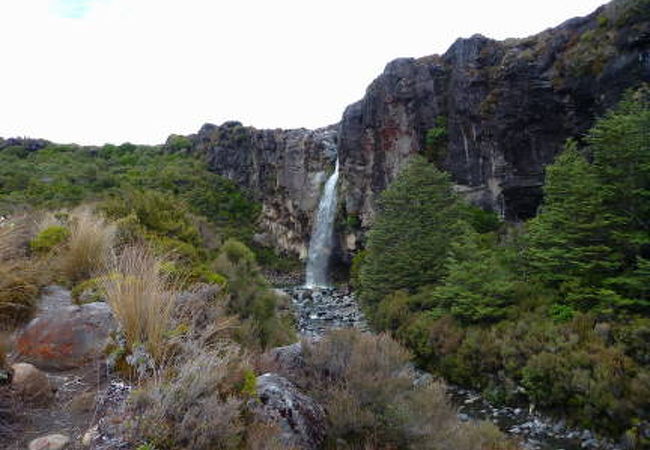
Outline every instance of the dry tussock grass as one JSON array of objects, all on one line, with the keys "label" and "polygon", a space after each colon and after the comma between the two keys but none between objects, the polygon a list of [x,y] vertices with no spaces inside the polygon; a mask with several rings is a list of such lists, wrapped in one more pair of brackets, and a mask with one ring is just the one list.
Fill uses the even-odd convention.
[{"label": "dry tussock grass", "polygon": [[121,325],[128,344],[131,348],[138,344],[143,344],[151,355],[159,362],[163,362],[166,350],[165,335],[170,329],[172,311],[177,292],[174,286],[161,272],[162,261],[158,258],[147,248],[143,246],[131,246],[125,248],[119,256],[114,257],[109,267],[112,276],[104,278],[104,287],[107,299]]},{"label": "dry tussock grass", "polygon": [[22,224],[18,224],[11,222],[1,225],[0,228],[0,261],[6,261],[21,255],[20,247],[19,244],[20,238],[24,233],[26,227]]},{"label": "dry tussock grass", "polygon": [[0,228],[0,325],[11,327],[30,318],[43,280],[43,264],[37,260],[27,260],[26,255],[27,244],[31,232],[27,218],[5,222]]},{"label": "dry tussock grass", "polygon": [[92,213],[89,208],[82,208],[71,213],[69,219],[70,235],[66,248],[59,256],[59,265],[61,273],[65,278],[74,282],[90,278],[106,270],[111,253],[115,234],[115,227],[107,222],[101,217]]}]

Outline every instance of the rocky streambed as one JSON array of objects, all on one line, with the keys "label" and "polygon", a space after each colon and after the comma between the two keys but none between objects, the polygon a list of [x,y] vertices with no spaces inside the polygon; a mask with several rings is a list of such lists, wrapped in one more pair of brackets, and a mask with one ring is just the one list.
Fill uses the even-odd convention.
[{"label": "rocky streambed", "polygon": [[[613,450],[623,450],[623,446],[597,437],[589,430],[581,430],[568,427],[564,422],[542,415],[526,405],[517,406],[497,405],[493,404],[474,391],[450,385],[449,394],[458,408],[458,415],[461,420],[488,420],[499,426],[504,432],[521,438],[525,449],[530,450],[580,450],[584,449]],[[370,329],[352,291],[325,288],[319,289],[308,289],[302,286],[281,289],[291,297],[298,329],[303,336],[310,338],[319,338],[332,329],[353,327],[370,333]],[[421,371],[420,379],[432,376]]]}]

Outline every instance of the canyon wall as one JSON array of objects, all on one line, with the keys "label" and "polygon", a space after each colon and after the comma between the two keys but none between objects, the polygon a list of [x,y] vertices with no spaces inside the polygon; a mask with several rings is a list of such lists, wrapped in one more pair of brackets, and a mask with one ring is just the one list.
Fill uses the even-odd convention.
[{"label": "canyon wall", "polygon": [[219,126],[207,125],[191,137],[191,150],[205,155],[213,170],[232,179],[255,194],[263,205],[260,241],[304,257],[320,189],[333,165],[337,142],[341,168],[338,228],[341,256],[346,261],[359,246],[376,212],[376,198],[397,174],[411,154],[422,153],[440,167],[450,172],[458,191],[483,208],[494,210],[511,221],[533,217],[541,201],[544,169],[562,149],[567,138],[581,139],[597,117],[619,101],[624,90],[650,80],[650,3],[646,0],[615,0],[586,17],[572,20],[528,38],[497,41],[478,35],[456,41],[444,55],[398,59],[389,63],[382,74],[370,85],[363,99],[347,108],[339,125],[319,130],[257,130],[232,122]]},{"label": "canyon wall", "polygon": [[[187,150],[204,157],[211,170],[234,181],[254,196],[263,205],[259,225],[260,233],[254,237],[258,243],[291,253],[305,259],[314,212],[317,207],[322,185],[333,170],[336,157],[336,127],[328,127],[316,130],[297,129],[293,130],[261,130],[243,126],[238,122],[227,122],[220,126],[205,124],[198,133],[187,137]],[[178,138],[173,136],[168,139],[167,146],[174,146]]]},{"label": "canyon wall", "polygon": [[[371,223],[377,194],[387,186],[411,154],[433,152],[432,159],[442,168],[450,172],[458,190],[464,193],[476,204],[491,209],[512,220],[525,219],[534,215],[540,203],[545,167],[563,147],[567,137],[579,138],[593,125],[594,119],[616,103],[625,89],[650,79],[650,9],[648,1],[615,1],[586,17],[569,20],[558,27],[528,38],[497,41],[478,35],[456,41],[444,55],[392,61],[368,89],[364,99],[346,108],[340,127],[340,147],[342,190],[346,214],[357,216],[364,227]],[[446,150],[443,155],[427,147],[427,132],[441,126],[446,128]]]}]

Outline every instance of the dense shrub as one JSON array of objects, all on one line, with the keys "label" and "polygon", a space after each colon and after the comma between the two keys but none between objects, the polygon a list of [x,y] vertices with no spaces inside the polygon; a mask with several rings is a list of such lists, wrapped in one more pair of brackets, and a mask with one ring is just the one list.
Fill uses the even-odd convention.
[{"label": "dense shrub", "polygon": [[[572,419],[574,423],[616,434],[623,432],[641,418],[647,418],[647,391],[650,371],[634,362],[625,352],[624,342],[612,341],[612,334],[600,335],[591,316],[579,315],[567,323],[557,323],[540,317],[539,313],[528,313],[511,322],[505,321],[489,328],[464,327],[449,316],[434,318],[423,313],[410,319],[395,332],[412,349],[421,363],[443,375],[450,381],[480,389],[494,401],[519,401],[523,392],[536,405]],[[636,354],[639,344],[637,340],[637,345],[629,350]]]},{"label": "dense shrub", "polygon": [[156,379],[131,395],[131,405],[135,420],[132,431],[133,441],[144,440],[153,444],[159,449],[230,449],[239,448],[244,439],[245,424],[243,411],[247,397],[241,390],[248,369],[238,348],[232,344],[222,343],[219,347],[207,349],[188,342],[182,353],[182,357],[169,372],[171,376],[166,379]]},{"label": "dense shrub", "polygon": [[409,352],[386,334],[377,336],[361,333],[355,330],[337,330],[317,342],[303,343],[305,364],[302,374],[288,374],[323,404],[329,413],[329,440],[339,448],[344,441],[347,448],[398,448],[437,449],[516,448],[514,444],[506,441],[496,427],[490,424],[464,424],[459,422],[454,409],[450,405],[443,385],[437,382],[430,382],[414,385],[414,375]]},{"label": "dense shrub", "polygon": [[239,316],[242,320],[242,327],[239,339],[251,346],[264,348],[286,344],[292,340],[293,334],[289,316],[279,316],[278,297],[270,288],[262,276],[253,252],[242,243],[233,239],[229,239],[223,245],[218,256],[213,265],[215,272],[222,274],[227,278],[227,289],[230,295],[228,307],[230,312]]},{"label": "dense shrub", "polygon": [[195,245],[200,242],[199,232],[192,223],[187,213],[187,208],[183,202],[172,195],[151,190],[130,190],[115,197],[103,204],[101,209],[108,217],[114,220],[128,218],[135,224],[139,225],[143,233],[151,233],[163,237],[172,238]]},{"label": "dense shrub", "polygon": [[206,164],[191,155],[165,152],[162,148],[124,144],[119,146],[107,145],[99,149],[49,144],[44,148],[36,151],[13,151],[3,150],[0,155],[0,213],[7,214],[13,207],[24,205],[36,207],[57,208],[77,205],[83,202],[104,198],[109,192],[120,196],[126,190],[151,190],[173,195],[187,203],[194,213],[205,216],[222,229],[225,234],[247,240],[251,237],[260,206],[254,202],[231,181],[208,171]]},{"label": "dense shrub", "polygon": [[[455,383],[472,386],[496,401],[529,401],[575,423],[617,436],[638,434],[638,424],[649,420],[647,394],[650,372],[648,312],[650,211],[647,200],[650,195],[650,100],[649,88],[644,86],[626,96],[619,106],[598,121],[581,146],[572,141],[547,169],[544,202],[537,217],[524,226],[506,225],[463,204],[452,226],[440,227],[430,206],[441,210],[456,202],[444,182],[435,184],[429,168],[419,183],[408,184],[415,177],[406,169],[385,192],[394,208],[379,208],[374,232],[369,235],[368,252],[359,257],[361,292],[374,325],[390,332],[413,351],[418,362]],[[415,211],[428,218],[429,227],[411,215]],[[428,260],[426,271],[418,265]]]},{"label": "dense shrub", "polygon": [[179,449],[258,448],[281,449],[277,437],[281,430],[273,426],[257,422],[251,409],[255,405],[256,377],[249,362],[249,353],[232,341],[233,332],[238,325],[237,319],[228,315],[226,292],[217,286],[202,285],[176,296],[176,304],[170,319],[173,329],[168,334],[168,344],[172,349],[153,376],[131,394],[127,411],[129,419],[130,439],[132,443],[146,442],[158,449]]},{"label": "dense shrub", "polygon": [[66,227],[59,225],[52,225],[39,232],[30,242],[30,247],[33,252],[48,252],[65,241],[70,236],[70,232]]}]

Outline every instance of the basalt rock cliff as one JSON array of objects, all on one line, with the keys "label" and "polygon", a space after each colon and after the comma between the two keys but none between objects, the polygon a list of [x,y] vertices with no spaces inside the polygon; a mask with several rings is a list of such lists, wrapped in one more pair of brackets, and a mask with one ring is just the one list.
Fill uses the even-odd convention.
[{"label": "basalt rock cliff", "polygon": [[[427,154],[451,174],[460,191],[466,193],[474,203],[499,212],[508,219],[525,219],[534,215],[540,202],[545,167],[563,147],[567,137],[579,138],[593,124],[594,119],[616,103],[625,89],[650,79],[650,2],[645,1],[615,1],[586,17],[569,20],[558,27],[528,38],[497,41],[478,35],[456,41],[444,55],[413,59],[398,59],[388,64],[384,72],[372,83],[363,99],[346,109],[340,128],[341,175],[346,212],[350,215],[358,215],[364,225],[372,220],[375,199],[399,171],[408,155],[420,152]],[[446,128],[446,149],[442,152],[427,140],[427,131],[441,127]]]},{"label": "basalt rock cliff", "polygon": [[321,187],[333,167],[336,156],[336,127],[328,127],[316,130],[297,129],[293,130],[261,130],[243,126],[238,122],[226,122],[220,126],[206,124],[196,134],[179,141],[177,136],[170,137],[165,145],[169,147],[182,147],[205,158],[211,170],[234,181],[253,195],[262,205],[260,224],[261,233],[254,237],[258,242],[296,255],[302,258],[306,258],[313,213],[318,204]]},{"label": "basalt rock cliff", "polygon": [[389,63],[382,74],[371,84],[362,100],[346,108],[340,125],[319,130],[257,130],[234,123],[204,126],[198,134],[190,137],[192,150],[204,154],[213,169],[254,192],[263,204],[262,226],[267,233],[259,239],[279,248],[304,256],[319,190],[333,164],[336,141],[341,168],[339,230],[342,255],[349,257],[373,219],[377,196],[390,183],[412,153],[422,153],[451,174],[458,190],[479,206],[494,210],[512,221],[533,217],[540,203],[545,168],[562,149],[567,138],[580,139],[598,117],[617,102],[626,89],[650,80],[650,0],[615,0],[586,17],[573,19],[529,38],[497,41],[479,35],[457,40],[445,54],[415,59],[398,59]]}]

